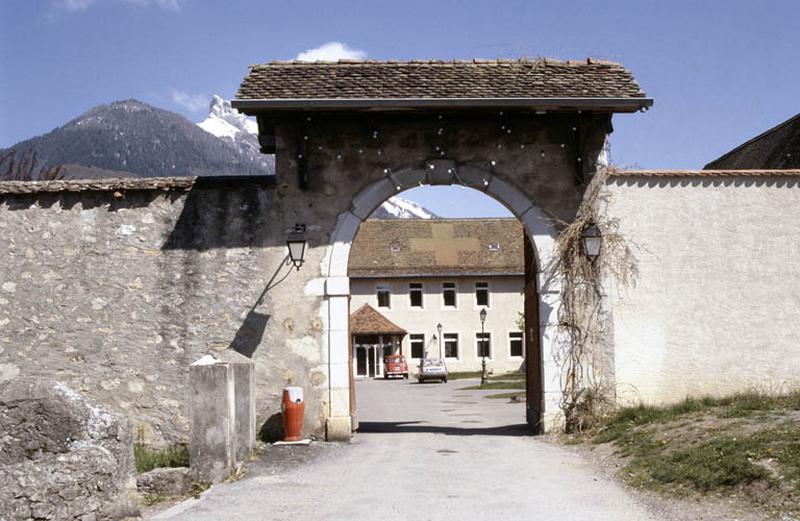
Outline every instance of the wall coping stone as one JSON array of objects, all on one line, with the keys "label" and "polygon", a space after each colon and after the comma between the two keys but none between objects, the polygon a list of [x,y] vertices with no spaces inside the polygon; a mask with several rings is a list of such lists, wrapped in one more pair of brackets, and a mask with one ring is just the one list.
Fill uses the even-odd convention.
[{"label": "wall coping stone", "polygon": [[129,190],[142,190],[146,191],[159,190],[165,191],[178,190],[187,190],[197,187],[235,188],[243,185],[254,184],[272,186],[276,185],[275,176],[269,175],[251,175],[247,176],[213,176],[149,177],[141,178],[137,177],[98,179],[83,179],[39,181],[0,181],[0,194],[28,194],[62,192],[99,192]]},{"label": "wall coping stone", "polygon": [[609,175],[617,177],[634,177],[638,176],[651,177],[734,177],[738,176],[745,177],[785,177],[800,176],[800,169],[774,170],[665,170],[622,170],[610,169]]}]

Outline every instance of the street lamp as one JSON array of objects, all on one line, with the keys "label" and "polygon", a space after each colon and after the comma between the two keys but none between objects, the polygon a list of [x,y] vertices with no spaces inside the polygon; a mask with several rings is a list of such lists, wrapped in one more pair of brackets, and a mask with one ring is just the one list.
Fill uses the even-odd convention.
[{"label": "street lamp", "polygon": [[303,224],[296,224],[287,237],[287,245],[289,253],[289,258],[296,269],[299,270],[304,262],[304,255],[307,244],[306,237],[305,238],[306,226]]},{"label": "street lamp", "polygon": [[602,239],[599,229],[595,223],[589,223],[582,233],[582,240],[585,254],[592,261],[598,257],[600,252]]},{"label": "street lamp", "polygon": [[439,344],[439,359],[443,359],[442,352],[442,331],[443,327],[441,323],[438,323],[436,327],[437,327],[438,336]]},{"label": "street lamp", "polygon": [[481,343],[480,341],[482,359],[481,368],[481,385],[485,384],[487,380],[486,365],[486,344],[485,331],[484,329],[487,312],[485,308],[482,308],[479,314],[479,316],[481,323]]}]

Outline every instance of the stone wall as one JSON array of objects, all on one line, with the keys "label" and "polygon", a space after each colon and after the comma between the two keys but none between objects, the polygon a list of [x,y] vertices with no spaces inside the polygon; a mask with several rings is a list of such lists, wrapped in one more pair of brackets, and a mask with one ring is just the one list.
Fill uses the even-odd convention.
[{"label": "stone wall", "polygon": [[[261,419],[279,411],[279,392],[288,381],[305,387],[324,386],[319,350],[320,327],[314,298],[302,299],[305,274],[283,266],[285,233],[273,201],[272,188],[260,182],[228,182],[223,185],[204,184],[155,190],[145,183],[117,187],[113,182],[98,190],[0,194],[0,260],[0,380],[11,380],[20,375],[55,377],[83,393],[130,415],[137,440],[159,444],[188,438],[188,365],[205,353],[233,349],[255,359]],[[312,391],[309,405],[311,433],[321,414],[319,399]],[[256,305],[270,277],[278,270],[288,278],[265,294],[260,305]],[[275,299],[282,301],[277,312],[272,310]]]},{"label": "stone wall", "polygon": [[797,230],[800,205],[800,176],[705,176],[701,174],[690,177],[681,176],[661,177],[626,175],[611,178],[609,188],[612,195],[608,210],[609,218],[618,219],[620,233],[632,248],[636,259],[635,284],[615,288],[612,298],[617,388],[622,401],[666,402],[679,400],[688,395],[719,394],[751,389],[777,391],[800,386],[800,243]]},{"label": "stone wall", "polygon": [[132,435],[128,421],[91,403],[63,384],[22,378],[0,385],[0,518],[10,520],[44,519],[65,520],[120,519],[138,515]]}]

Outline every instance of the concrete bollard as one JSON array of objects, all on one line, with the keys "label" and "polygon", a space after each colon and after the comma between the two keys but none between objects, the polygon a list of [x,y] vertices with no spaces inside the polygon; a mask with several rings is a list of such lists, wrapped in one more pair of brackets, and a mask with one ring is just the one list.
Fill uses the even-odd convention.
[{"label": "concrete bollard", "polygon": [[189,453],[190,451],[190,469],[194,479],[220,482],[227,478],[235,469],[236,451],[234,428],[235,424],[235,394],[234,369],[232,365],[210,355],[206,355],[190,365],[190,414],[191,420]]},{"label": "concrete bollard", "polygon": [[234,426],[235,457],[236,461],[243,461],[249,457],[254,447],[256,439],[255,377],[255,369],[253,360],[232,350],[227,350],[219,353],[219,357],[233,368],[234,386]]}]

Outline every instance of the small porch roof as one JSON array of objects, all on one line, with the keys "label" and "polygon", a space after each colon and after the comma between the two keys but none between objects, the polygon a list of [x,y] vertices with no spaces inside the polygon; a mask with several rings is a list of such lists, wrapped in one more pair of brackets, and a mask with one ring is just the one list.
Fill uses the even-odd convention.
[{"label": "small porch roof", "polygon": [[389,320],[373,308],[368,304],[364,304],[350,316],[350,329],[351,335],[363,334],[380,335],[397,335],[404,336],[408,332]]}]

